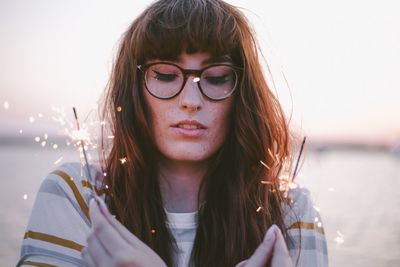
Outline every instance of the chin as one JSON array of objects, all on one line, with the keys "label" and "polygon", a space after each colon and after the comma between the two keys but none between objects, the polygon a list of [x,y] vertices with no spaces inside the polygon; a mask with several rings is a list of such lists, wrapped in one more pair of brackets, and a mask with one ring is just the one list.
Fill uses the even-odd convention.
[{"label": "chin", "polygon": [[161,150],[161,154],[165,157],[170,160],[179,161],[203,161],[208,159],[213,153],[204,148],[204,146],[187,144],[179,144],[181,145],[175,144],[177,145],[170,146]]}]

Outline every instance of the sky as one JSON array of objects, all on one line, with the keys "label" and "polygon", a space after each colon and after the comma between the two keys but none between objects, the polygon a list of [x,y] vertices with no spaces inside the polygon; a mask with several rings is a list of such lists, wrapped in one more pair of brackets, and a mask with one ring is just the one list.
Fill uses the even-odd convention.
[{"label": "sky", "polygon": [[[400,9],[397,1],[342,0],[330,1],[305,0],[301,1],[275,0],[258,1],[252,0],[228,2],[241,7],[255,28],[262,52],[271,71],[275,86],[270,85],[282,105],[294,131],[299,134],[327,140],[345,140],[392,143],[400,142],[400,18],[396,11]],[[22,129],[25,134],[39,132],[57,132],[61,126],[52,120],[55,114],[54,108],[63,108],[67,117],[73,119],[72,106],[84,117],[95,108],[108,79],[118,43],[122,34],[137,15],[151,2],[147,1],[120,1],[0,0],[0,135],[18,135]]]}]

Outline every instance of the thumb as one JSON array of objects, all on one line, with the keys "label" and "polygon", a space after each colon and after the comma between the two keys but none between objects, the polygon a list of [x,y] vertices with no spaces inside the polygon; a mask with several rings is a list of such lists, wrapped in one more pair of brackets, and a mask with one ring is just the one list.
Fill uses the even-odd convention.
[{"label": "thumb", "polygon": [[275,232],[277,227],[274,223],[268,230],[264,237],[263,241],[258,247],[251,257],[247,260],[246,266],[262,267],[266,265],[272,254],[276,238],[276,234]]}]

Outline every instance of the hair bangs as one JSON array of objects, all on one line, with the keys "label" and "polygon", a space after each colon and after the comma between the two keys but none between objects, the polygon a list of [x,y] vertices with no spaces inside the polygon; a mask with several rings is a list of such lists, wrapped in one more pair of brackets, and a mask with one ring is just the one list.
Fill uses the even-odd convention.
[{"label": "hair bangs", "polygon": [[207,52],[216,57],[218,56],[229,55],[233,58],[237,58],[239,50],[241,37],[240,31],[235,18],[227,9],[231,8],[228,4],[219,2],[207,1],[189,1],[160,1],[158,4],[159,8],[152,12],[146,14],[145,25],[142,25],[139,35],[137,47],[138,59],[142,61],[153,59],[168,60],[177,60],[181,53],[185,52],[191,54],[198,52]]}]

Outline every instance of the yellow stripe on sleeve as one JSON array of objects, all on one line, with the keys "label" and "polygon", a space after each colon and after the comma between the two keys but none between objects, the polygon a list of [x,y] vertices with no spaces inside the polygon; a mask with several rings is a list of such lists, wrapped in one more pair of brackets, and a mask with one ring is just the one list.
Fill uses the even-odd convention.
[{"label": "yellow stripe on sleeve", "polygon": [[56,170],[51,173],[57,175],[64,179],[70,187],[82,211],[88,219],[90,221],[89,213],[89,209],[85,201],[74,182],[73,183],[73,178],[63,171],[59,170]]},{"label": "yellow stripe on sleeve", "polygon": [[73,241],[65,239],[52,235],[50,235],[45,233],[30,231],[30,230],[26,232],[25,231],[24,238],[25,239],[29,238],[43,241],[51,243],[65,247],[76,250],[80,252],[84,247],[84,246]]},{"label": "yellow stripe on sleeve", "polygon": [[297,229],[307,229],[314,230],[318,232],[323,235],[325,235],[323,227],[319,227],[317,226],[313,223],[301,221],[298,221],[294,223],[288,228],[288,230]]}]

